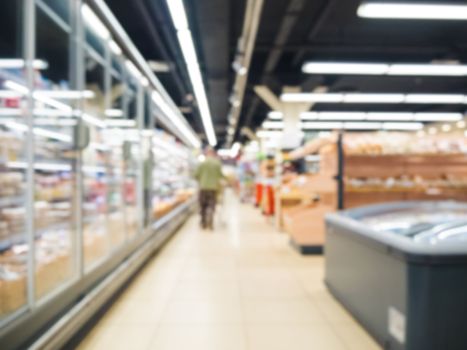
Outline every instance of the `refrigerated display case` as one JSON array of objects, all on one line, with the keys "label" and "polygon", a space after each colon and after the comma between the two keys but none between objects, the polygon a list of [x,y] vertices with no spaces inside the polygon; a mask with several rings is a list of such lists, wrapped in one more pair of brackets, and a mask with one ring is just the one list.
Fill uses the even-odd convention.
[{"label": "refrigerated display case", "polygon": [[187,202],[194,197],[197,186],[193,176],[195,164],[188,148],[176,142],[174,138],[164,132],[159,130],[153,137],[153,148],[154,160],[153,181],[152,186],[153,190],[152,205],[152,219],[156,222],[172,211],[175,208]]},{"label": "refrigerated display case", "polygon": [[331,291],[385,348],[418,350],[443,349],[467,349],[467,336],[465,332],[465,318],[467,307],[467,205],[455,202],[401,202],[359,208],[328,215],[326,219],[327,237],[325,252],[325,281]]},{"label": "refrigerated display case", "polygon": [[[151,202],[156,195],[152,188],[144,186],[144,166],[150,164],[150,175],[165,176],[153,169],[155,162],[146,163],[154,142],[163,137],[173,143],[173,158],[187,160],[179,155],[198,145],[188,142],[187,133],[193,132],[187,123],[182,130],[171,124],[178,117],[178,123],[186,123],[160,83],[150,70],[103,1],[4,0],[0,14],[0,349],[22,349],[40,341],[61,346],[117,291],[189,216],[193,201],[175,209],[169,219],[154,225],[151,205],[145,206],[145,197]],[[163,101],[165,113],[170,113],[163,125],[173,134],[172,138],[155,131],[156,119]],[[181,183],[167,189],[166,195],[176,197],[175,191],[186,189]],[[189,168],[177,162],[176,168],[180,175]],[[157,90],[162,101],[152,101],[151,94]],[[145,221],[143,212],[151,213],[150,220]],[[170,181],[161,178],[153,181]]]}]

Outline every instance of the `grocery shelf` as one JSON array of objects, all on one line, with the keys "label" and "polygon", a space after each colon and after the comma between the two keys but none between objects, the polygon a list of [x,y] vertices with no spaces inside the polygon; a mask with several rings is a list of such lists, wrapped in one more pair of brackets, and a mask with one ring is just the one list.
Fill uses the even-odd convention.
[{"label": "grocery shelf", "polygon": [[[10,249],[16,245],[25,244],[27,241],[26,231],[12,235],[11,235],[6,239],[0,240],[0,253],[1,253]],[[66,229],[70,229],[71,222],[60,223],[52,224],[44,228],[39,229],[35,231],[35,238],[37,239],[41,237],[48,232],[53,231]]]},{"label": "grocery shelf", "polygon": [[11,197],[6,197],[0,198],[0,208],[7,207],[19,206],[24,204],[25,200],[26,200],[24,196],[15,196]]}]

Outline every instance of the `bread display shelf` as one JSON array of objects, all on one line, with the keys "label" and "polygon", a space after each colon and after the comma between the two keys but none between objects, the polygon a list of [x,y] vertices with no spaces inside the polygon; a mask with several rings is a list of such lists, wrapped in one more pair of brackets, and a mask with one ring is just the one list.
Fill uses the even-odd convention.
[{"label": "bread display shelf", "polygon": [[467,173],[467,155],[461,154],[446,154],[444,155],[345,155],[344,162],[345,169],[344,174],[347,177],[360,177],[364,178],[375,177],[383,177],[381,178],[404,176],[402,175],[413,176],[419,176],[433,178],[439,177],[448,174],[452,176],[465,176]]}]

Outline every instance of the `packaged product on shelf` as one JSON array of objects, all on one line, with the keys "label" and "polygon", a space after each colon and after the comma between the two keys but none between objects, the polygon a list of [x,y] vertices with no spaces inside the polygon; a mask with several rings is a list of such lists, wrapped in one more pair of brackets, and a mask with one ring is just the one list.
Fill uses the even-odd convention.
[{"label": "packaged product on shelf", "polygon": [[0,254],[0,314],[6,315],[16,310],[26,304],[26,257],[27,247],[24,245],[19,245]]}]

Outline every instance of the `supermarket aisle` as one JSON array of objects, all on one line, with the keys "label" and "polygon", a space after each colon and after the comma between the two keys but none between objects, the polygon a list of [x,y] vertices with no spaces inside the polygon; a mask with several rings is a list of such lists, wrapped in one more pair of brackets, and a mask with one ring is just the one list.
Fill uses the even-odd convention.
[{"label": "supermarket aisle", "polygon": [[81,344],[79,349],[236,350],[303,350],[307,349],[326,350],[362,350],[379,349],[375,343],[326,291],[322,283],[323,261],[322,257],[301,257],[289,248],[287,237],[273,232],[272,228],[254,208],[240,204],[233,195],[229,195],[226,208],[227,225],[213,233],[200,231],[197,218],[193,217],[164,249],[146,268]]}]

